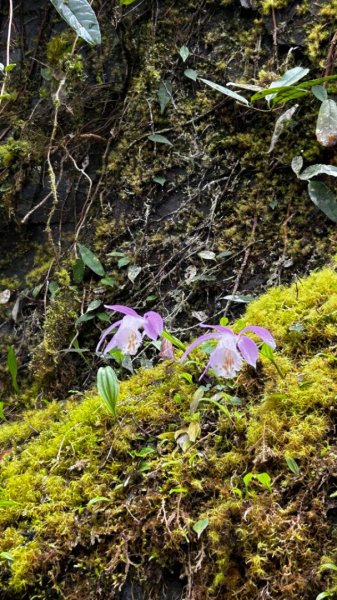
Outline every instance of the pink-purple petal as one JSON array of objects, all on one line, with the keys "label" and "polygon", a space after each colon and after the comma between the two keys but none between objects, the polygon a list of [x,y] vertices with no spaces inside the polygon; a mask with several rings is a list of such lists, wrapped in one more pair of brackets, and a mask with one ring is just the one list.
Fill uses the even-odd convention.
[{"label": "pink-purple petal", "polygon": [[132,316],[139,317],[139,314],[133,309],[129,307],[122,305],[104,305],[107,309],[122,313],[123,314]]},{"label": "pink-purple petal", "polygon": [[220,332],[221,333],[227,333],[233,336],[237,335],[229,328],[221,325],[220,325],[200,324],[199,326],[203,328],[210,328]]},{"label": "pink-purple petal", "polygon": [[181,364],[186,358],[189,353],[195,348],[200,345],[205,341],[212,339],[217,339],[219,340],[221,336],[220,337],[219,333],[214,332],[214,333],[205,334],[200,336],[195,340],[188,346],[180,360]]},{"label": "pink-purple petal", "polygon": [[155,340],[160,337],[163,331],[163,327],[164,325],[162,317],[156,311],[150,311],[144,314],[144,332],[150,339]]},{"label": "pink-purple petal", "polygon": [[258,348],[255,342],[251,339],[246,336],[240,336],[237,345],[243,357],[250,366],[256,368],[256,364],[258,357]]},{"label": "pink-purple petal", "polygon": [[100,339],[97,345],[96,349],[96,353],[98,352],[103,342],[112,330],[119,326],[121,324],[122,320],[120,320],[111,324],[108,328],[104,330]]},{"label": "pink-purple petal", "polygon": [[240,335],[245,332],[249,331],[255,334],[259,337],[267,344],[273,349],[277,346],[274,339],[270,332],[265,328],[258,326],[246,326],[248,327],[244,327],[240,332]]}]

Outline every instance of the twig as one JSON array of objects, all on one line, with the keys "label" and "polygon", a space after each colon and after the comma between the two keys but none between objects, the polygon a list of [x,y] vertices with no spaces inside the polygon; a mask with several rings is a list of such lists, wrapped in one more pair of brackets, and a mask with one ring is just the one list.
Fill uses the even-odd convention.
[{"label": "twig", "polygon": [[[336,31],[330,43],[326,61],[325,76],[329,76],[333,74],[334,68],[334,64],[336,56],[337,35],[337,31]],[[323,84],[326,85],[326,82]]]},{"label": "twig", "polygon": [[0,103],[1,105],[2,98],[5,92],[6,85],[8,77],[8,69],[7,69],[10,63],[10,52],[11,34],[13,19],[13,1],[9,0],[9,17],[7,37],[6,52],[6,62],[3,82],[2,85],[0,95]]}]

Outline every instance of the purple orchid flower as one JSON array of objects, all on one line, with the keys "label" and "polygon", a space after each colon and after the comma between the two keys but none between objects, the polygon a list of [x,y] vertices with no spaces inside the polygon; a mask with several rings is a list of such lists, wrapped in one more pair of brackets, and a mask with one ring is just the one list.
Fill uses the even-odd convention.
[{"label": "purple orchid flower", "polygon": [[243,360],[255,368],[259,352],[257,344],[250,338],[243,334],[246,332],[251,332],[255,334],[273,349],[276,347],[274,338],[268,330],[259,326],[249,326],[245,327],[236,335],[230,328],[219,325],[214,326],[212,325],[202,324],[201,327],[210,328],[215,331],[200,336],[186,349],[180,361],[183,362],[191,351],[205,341],[213,339],[218,340],[218,343],[210,355],[209,361],[201,377],[202,377],[211,367],[218,376],[231,379],[239,372],[242,366]]},{"label": "purple orchid flower", "polygon": [[[163,328],[163,319],[157,312],[151,311],[145,313],[143,317],[133,309],[129,307],[121,305],[105,305],[105,308],[119,312],[125,315],[122,319],[111,324],[103,333],[96,348],[96,352],[98,352],[102,344],[110,333],[117,328],[118,329],[106,346],[103,353],[107,354],[110,350],[119,348],[123,354],[135,355],[142,342],[143,334],[147,335],[151,340],[155,340],[162,334]],[[142,329],[144,333],[139,333]]]}]

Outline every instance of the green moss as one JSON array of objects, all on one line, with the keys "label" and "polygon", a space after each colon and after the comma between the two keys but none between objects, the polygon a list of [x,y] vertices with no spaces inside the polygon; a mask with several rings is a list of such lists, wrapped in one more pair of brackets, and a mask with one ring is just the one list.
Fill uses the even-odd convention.
[{"label": "green moss", "polygon": [[[188,367],[166,361],[152,369],[141,370],[121,384],[118,422],[112,422],[96,394],[90,392],[80,401],[71,398],[65,405],[52,404],[43,410],[26,412],[20,423],[2,425],[0,444],[4,451],[0,474],[2,498],[16,502],[0,511],[1,551],[11,554],[1,586],[8,586],[15,599],[22,589],[33,593],[42,574],[47,577],[49,588],[60,589],[65,598],[71,597],[75,563],[85,573],[95,566],[114,590],[124,580],[129,552],[138,563],[138,572],[145,576],[150,558],[167,569],[186,560],[186,540],[192,553],[198,554],[202,542],[205,560],[202,579],[195,578],[196,599],[220,595],[227,600],[240,591],[241,600],[249,600],[270,580],[277,597],[288,599],[307,598],[320,590],[319,566],[322,556],[333,550],[332,531],[323,509],[327,496],[331,494],[336,450],[332,445],[333,415],[336,410],[337,388],[333,345],[337,329],[334,317],[337,289],[337,276],[333,265],[290,286],[273,289],[248,307],[245,317],[247,324],[267,325],[276,336],[278,345],[276,358],[282,377],[265,358],[257,373],[246,367],[238,379],[237,393],[245,401],[238,415],[234,408],[229,419],[210,406],[199,406],[199,414],[190,419],[189,408],[196,386],[187,383],[180,373]],[[271,490],[266,490],[255,478],[246,490],[243,478],[249,472],[267,472],[271,478]],[[178,437],[186,433],[195,421],[196,441],[182,451]],[[209,525],[198,542],[191,526],[201,518],[208,518]],[[286,458],[296,459],[299,471],[296,475],[288,468]],[[293,322],[306,324],[303,332],[288,331]],[[21,541],[27,530],[34,532],[34,540],[24,545]],[[60,561],[67,566],[61,578],[58,574]],[[128,555],[120,543],[127,535]],[[74,540],[78,540],[75,560],[72,552]],[[91,499],[108,498],[89,504]],[[90,547],[93,534],[97,543]],[[308,591],[308,572],[312,582]]]}]

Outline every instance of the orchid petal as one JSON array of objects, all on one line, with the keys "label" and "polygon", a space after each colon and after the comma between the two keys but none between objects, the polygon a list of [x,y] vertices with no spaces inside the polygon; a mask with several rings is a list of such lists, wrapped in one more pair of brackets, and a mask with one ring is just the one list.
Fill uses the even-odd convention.
[{"label": "orchid petal", "polygon": [[150,311],[144,314],[144,332],[150,339],[155,340],[162,335],[163,328],[164,324],[161,315],[154,311]]},{"label": "orchid petal", "polygon": [[219,333],[214,332],[214,333],[205,334],[200,336],[190,344],[184,353],[180,360],[180,363],[182,363],[190,352],[196,347],[203,343],[205,341],[212,339],[218,339],[218,341],[221,337]]},{"label": "orchid petal", "polygon": [[232,379],[237,373],[241,369],[243,360],[241,355],[233,342],[233,338],[226,334],[221,340],[210,356],[209,367],[213,369],[218,376]]},{"label": "orchid petal", "polygon": [[139,314],[133,309],[129,307],[122,305],[104,305],[107,309],[116,311],[126,315],[134,316],[139,317]]},{"label": "orchid petal", "polygon": [[109,334],[112,330],[119,326],[122,322],[122,320],[119,320],[110,325],[107,329],[104,330],[102,336],[99,341],[96,348],[96,354],[98,351],[102,344],[105,339]]},{"label": "orchid petal", "polygon": [[259,337],[267,344],[273,349],[277,346],[274,339],[270,332],[265,328],[258,326],[246,326],[248,327],[244,327],[240,332],[240,336],[243,332],[249,331],[256,334]]},{"label": "orchid petal", "polygon": [[198,326],[205,328],[210,328],[223,333],[227,333],[233,335],[231,336],[236,336],[236,335],[230,328],[220,325],[201,324]]},{"label": "orchid petal", "polygon": [[243,336],[239,338],[237,345],[243,357],[250,366],[256,368],[256,364],[258,357],[258,348],[255,342],[251,339],[246,336]]},{"label": "orchid petal", "polygon": [[120,349],[123,354],[128,355],[135,355],[137,352],[140,345],[141,345],[142,339],[141,333],[137,329],[126,327],[121,325],[119,329],[110,341],[106,347],[104,353],[106,353],[115,348]]}]

